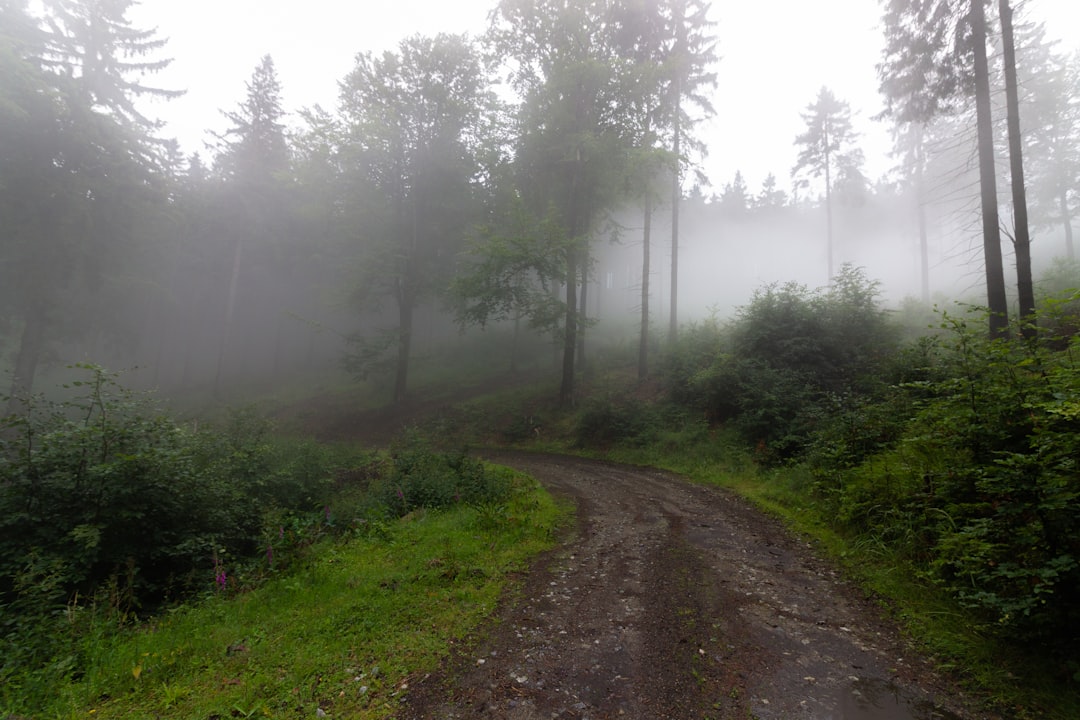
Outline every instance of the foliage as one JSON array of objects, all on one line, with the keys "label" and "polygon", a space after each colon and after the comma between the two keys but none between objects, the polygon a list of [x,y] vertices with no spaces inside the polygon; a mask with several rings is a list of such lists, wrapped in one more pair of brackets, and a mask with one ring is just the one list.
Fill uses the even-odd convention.
[{"label": "foliage", "polygon": [[589,398],[583,405],[578,415],[575,433],[577,446],[604,449],[617,445],[624,448],[641,447],[655,443],[666,429],[680,427],[686,423],[686,409],[676,405],[650,404],[631,397],[602,396]]},{"label": "foliage", "polygon": [[1076,360],[1080,342],[1074,337],[1065,349],[1020,339],[989,341],[971,329],[965,319],[947,316],[943,319],[952,341],[929,344],[907,358],[919,366],[887,397],[838,417],[833,433],[821,436],[813,462],[817,492],[848,532],[886,542],[922,568],[922,572],[972,610],[994,632],[1013,642],[1036,643],[1073,662],[1076,639],[1080,636],[1080,615],[1076,611],[1080,579],[1080,477],[1077,472],[1080,378]]},{"label": "foliage", "polygon": [[72,399],[48,402],[38,397],[24,415],[6,417],[0,466],[0,681],[27,692],[87,671],[89,646],[131,623],[199,593],[234,594],[250,591],[276,576],[303,568],[317,542],[331,537],[382,536],[393,519],[421,510],[466,505],[490,509],[506,506],[516,485],[508,473],[491,470],[464,452],[438,453],[422,437],[411,435],[382,460],[355,450],[273,438],[269,423],[251,411],[236,411],[220,427],[179,426],[143,398],[121,387],[114,376],[94,365],[80,366],[89,379],[71,382]]},{"label": "foliage", "polygon": [[399,517],[417,509],[443,509],[459,504],[480,505],[505,501],[511,489],[504,476],[489,471],[482,461],[469,456],[466,452],[440,453],[433,451],[427,439],[415,433],[408,433],[404,439],[391,449],[385,474],[372,490],[372,497],[393,517]]},{"label": "foliage", "polygon": [[564,511],[535,482],[504,472],[513,491],[503,503],[433,512],[417,511],[404,520],[361,523],[354,532],[347,523],[338,523],[341,533],[311,545],[304,565],[241,593],[220,592],[159,617],[147,625],[128,632],[113,632],[87,608],[63,617],[61,623],[97,627],[83,636],[85,655],[76,674],[47,667],[0,685],[0,705],[6,711],[34,717],[174,717],[315,716],[320,709],[332,717],[385,718],[399,710],[401,686],[419,674],[433,671],[451,649],[491,614],[511,575],[536,554],[553,546]]},{"label": "foliage", "polygon": [[873,374],[881,370],[898,340],[898,331],[877,303],[878,284],[868,280],[860,270],[844,265],[828,289],[812,292],[800,285],[768,286],[757,291],[749,304],[740,309],[736,320],[723,330],[714,323],[691,328],[668,359],[664,377],[673,398],[703,410],[712,421],[731,423],[749,442],[758,446],[761,459],[768,461],[790,457],[804,450],[829,413],[877,390]]}]

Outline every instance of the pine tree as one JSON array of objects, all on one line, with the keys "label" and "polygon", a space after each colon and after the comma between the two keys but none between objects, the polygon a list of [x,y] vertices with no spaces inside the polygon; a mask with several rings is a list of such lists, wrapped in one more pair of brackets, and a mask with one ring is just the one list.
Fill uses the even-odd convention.
[{"label": "pine tree", "polygon": [[850,106],[845,102],[838,100],[828,88],[822,86],[815,101],[808,106],[802,117],[808,129],[796,138],[795,144],[802,147],[792,173],[793,178],[808,175],[813,178],[823,178],[827,228],[827,260],[828,280],[832,281],[834,273],[833,194],[837,180],[847,174],[860,173],[863,157],[862,151],[854,144],[857,136],[852,127]]}]

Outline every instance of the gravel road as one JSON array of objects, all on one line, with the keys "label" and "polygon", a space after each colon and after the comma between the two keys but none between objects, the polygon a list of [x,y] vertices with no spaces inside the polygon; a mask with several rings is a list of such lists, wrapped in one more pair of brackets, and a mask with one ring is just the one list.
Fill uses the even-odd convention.
[{"label": "gravel road", "polygon": [[489,459],[528,472],[555,493],[569,498],[577,505],[577,526],[562,546],[541,559],[525,577],[519,593],[507,599],[493,623],[454,655],[440,672],[413,682],[399,718],[608,719],[757,718],[761,720],[908,720],[997,718],[970,707],[973,703],[913,651],[876,605],[847,583],[803,541],[741,499],[725,491],[693,485],[670,473],[568,457],[499,452]]}]

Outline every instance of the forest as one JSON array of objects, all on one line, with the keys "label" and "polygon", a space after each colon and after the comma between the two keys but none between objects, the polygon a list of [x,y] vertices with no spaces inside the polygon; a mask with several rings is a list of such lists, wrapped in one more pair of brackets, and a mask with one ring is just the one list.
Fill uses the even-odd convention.
[{"label": "forest", "polygon": [[[133,0],[1,0],[0,5],[0,607],[0,709],[23,714],[58,681],[83,678],[98,607],[120,628],[184,601],[267,581],[328,537],[377,535],[415,508],[490,507],[513,501],[515,482],[472,459],[462,448],[479,443],[529,444],[542,436],[558,448],[686,469],[724,449],[747,457],[774,502],[813,513],[853,546],[903,568],[954,604],[984,640],[1027,662],[1033,652],[1056,691],[1076,693],[1080,675],[1080,364],[1080,268],[1075,259],[1073,216],[1080,208],[1080,55],[1064,53],[1009,0],[880,0],[886,46],[877,68],[896,165],[883,177],[869,178],[851,106],[826,86],[805,101],[803,134],[766,141],[795,145],[798,161],[750,189],[742,177],[704,178],[700,159],[742,139],[704,136],[702,122],[723,108],[714,68],[724,61],[707,0],[495,0],[483,35],[410,36],[380,55],[360,48],[332,107],[313,106],[288,119],[273,57],[263,56],[206,151],[185,155],[149,109],[183,92],[153,82],[170,61],[167,31],[132,25]],[[443,447],[452,432],[410,435],[389,453],[279,432],[266,408],[337,393],[359,408],[410,407],[442,387],[474,384],[518,388],[459,429],[460,447]],[[343,478],[363,477],[364,493],[342,493]],[[60,632],[53,621],[87,611]],[[334,518],[364,517],[348,529]]]}]

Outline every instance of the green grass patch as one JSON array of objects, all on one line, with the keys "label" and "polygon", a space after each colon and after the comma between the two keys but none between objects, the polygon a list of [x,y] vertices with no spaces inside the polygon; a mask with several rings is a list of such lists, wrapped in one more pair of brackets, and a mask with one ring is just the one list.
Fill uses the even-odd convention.
[{"label": "green grass patch", "polygon": [[422,509],[349,538],[323,541],[301,568],[233,597],[220,594],[159,617],[150,625],[120,636],[87,639],[85,674],[54,686],[47,697],[36,697],[35,717],[127,718],[132,717],[314,717],[319,709],[334,717],[381,718],[393,715],[411,679],[433,671],[454,646],[490,615],[511,578],[532,556],[556,544],[556,530],[567,512],[534,482],[515,475],[517,488],[507,501],[435,511]]}]

